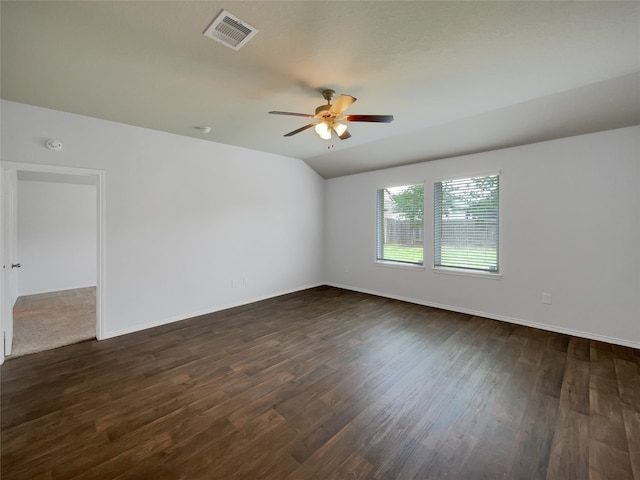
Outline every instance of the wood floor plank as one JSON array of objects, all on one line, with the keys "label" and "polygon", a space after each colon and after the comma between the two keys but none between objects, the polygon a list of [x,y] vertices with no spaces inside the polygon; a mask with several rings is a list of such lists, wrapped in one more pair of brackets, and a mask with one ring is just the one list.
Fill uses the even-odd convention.
[{"label": "wood floor plank", "polygon": [[260,479],[265,480],[361,480],[510,479],[640,479],[640,352],[633,349],[325,286],[311,289],[99,342],[87,342],[5,361],[1,369],[1,474],[4,479],[126,480]]},{"label": "wood floor plank", "polygon": [[624,425],[626,430],[629,450],[629,457],[634,478],[640,478],[640,412],[623,408]]},{"label": "wood floor plank", "polygon": [[557,417],[550,457],[546,476],[547,480],[559,479],[589,480],[589,416],[569,409],[561,409]]},{"label": "wood floor plank", "polygon": [[557,420],[558,398],[543,394],[533,393],[528,401],[526,411],[511,449],[508,478],[545,478],[549,465],[549,459]]},{"label": "wood floor plank", "polygon": [[621,403],[628,409],[640,412],[640,365],[632,361],[628,361],[620,358],[614,358],[614,364],[618,381],[618,387]]},{"label": "wood floor plank", "polygon": [[562,408],[570,411],[574,411],[588,416],[590,412],[589,401],[590,391],[589,387],[590,377],[590,365],[588,361],[584,361],[568,355],[565,364],[565,370],[562,383],[560,397],[560,404]]},{"label": "wood floor plank", "polygon": [[633,473],[630,468],[630,462],[628,453],[617,449],[607,444],[591,439],[589,452],[590,474],[590,478],[596,478],[622,480],[634,480]]},{"label": "wood floor plank", "polygon": [[536,384],[536,391],[542,394],[548,395],[560,399],[565,372],[566,352],[561,352],[555,349],[553,345],[549,344],[544,352],[538,373]]}]

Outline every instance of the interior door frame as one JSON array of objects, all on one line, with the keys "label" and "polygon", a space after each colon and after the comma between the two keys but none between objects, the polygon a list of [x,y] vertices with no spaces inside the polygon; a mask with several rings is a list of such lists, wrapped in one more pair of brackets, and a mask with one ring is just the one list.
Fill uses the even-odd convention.
[{"label": "interior door frame", "polygon": [[[106,186],[106,172],[102,170],[27,163],[2,161],[0,165],[3,174],[9,170],[59,174],[96,177],[97,217],[97,260],[96,297],[96,336],[97,340],[105,339],[106,297],[106,222],[105,196]],[[2,331],[5,332],[6,321],[14,322],[12,318],[8,319],[2,318]],[[5,355],[3,342],[0,362],[4,361]],[[3,291],[8,287],[3,280]],[[11,227],[4,224],[3,217],[3,228]],[[6,245],[2,245],[3,250]]]},{"label": "interior door frame", "polygon": [[[18,263],[17,258],[17,171],[0,169],[0,176],[2,192],[0,214],[1,223],[0,234],[0,243],[3,247],[0,254],[3,266],[1,274],[2,290],[0,294],[0,319],[12,318],[12,309],[17,297],[17,273],[14,269],[14,263]],[[13,335],[13,321],[2,321],[0,344],[4,356],[11,354]],[[5,358],[1,357],[0,363]]]}]

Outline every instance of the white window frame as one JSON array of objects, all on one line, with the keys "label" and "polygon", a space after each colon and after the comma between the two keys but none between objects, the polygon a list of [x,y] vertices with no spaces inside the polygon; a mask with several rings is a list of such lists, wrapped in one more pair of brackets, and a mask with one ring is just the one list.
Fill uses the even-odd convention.
[{"label": "white window frame", "polygon": [[[504,184],[504,179],[500,170],[496,171],[468,173],[468,174],[461,173],[444,177],[434,179],[431,183],[432,188],[431,195],[433,216],[431,222],[432,226],[431,245],[431,270],[435,273],[498,280],[502,278],[504,269],[502,259],[502,192]],[[499,176],[498,225],[497,259],[498,271],[492,271],[457,267],[441,266],[435,266],[436,237],[435,224],[436,220],[435,211],[435,195],[436,183],[469,178],[489,177],[487,176]]]},{"label": "white window frame", "polygon": [[[375,265],[379,266],[415,270],[425,270],[425,260],[427,252],[427,244],[426,227],[427,223],[425,203],[426,199],[425,191],[427,186],[426,181],[420,181],[409,181],[405,183],[399,183],[395,185],[389,185],[376,187],[374,199],[374,210],[375,214],[374,223],[375,227],[374,244],[374,261]],[[423,252],[422,263],[423,264],[382,259],[379,258],[379,237],[380,233],[379,226],[378,196],[380,190],[388,189],[392,188],[413,186],[414,185],[423,185],[423,214],[422,239],[423,243],[422,248]]]}]

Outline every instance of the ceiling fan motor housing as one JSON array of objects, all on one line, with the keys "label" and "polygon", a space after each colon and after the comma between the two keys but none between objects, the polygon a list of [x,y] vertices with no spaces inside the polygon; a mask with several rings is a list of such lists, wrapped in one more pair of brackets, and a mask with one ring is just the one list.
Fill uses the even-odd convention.
[{"label": "ceiling fan motor housing", "polygon": [[[332,106],[327,104],[325,105],[320,105],[320,106],[316,108],[315,112],[316,116],[324,117],[329,119],[332,115],[329,111],[329,110]],[[326,112],[326,114],[322,115],[322,112]]]},{"label": "ceiling fan motor housing", "polygon": [[[326,120],[331,119],[334,115],[327,111],[331,108],[331,101],[334,97],[336,91],[329,89],[325,89],[322,93],[323,97],[327,100],[327,104],[318,106],[315,111],[316,116],[320,117]],[[322,112],[327,112],[323,115],[321,115]]]}]

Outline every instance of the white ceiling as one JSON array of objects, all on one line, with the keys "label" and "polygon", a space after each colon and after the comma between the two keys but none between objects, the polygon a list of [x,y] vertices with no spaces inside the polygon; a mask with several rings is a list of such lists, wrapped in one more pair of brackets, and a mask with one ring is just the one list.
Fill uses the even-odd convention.
[{"label": "white ceiling", "polygon": [[[1,1],[1,97],[6,99],[303,159],[325,178],[584,133],[640,124],[640,2],[579,2],[275,1],[125,1]],[[287,139],[282,135],[309,122],[303,117],[268,115],[270,109],[309,113],[324,102],[320,92],[327,87],[359,98],[347,114],[394,114],[393,124],[349,123],[350,140],[321,141],[311,129]],[[223,8],[260,31],[242,50],[234,51],[201,34]],[[204,135],[193,127],[210,125],[212,132]]]}]

